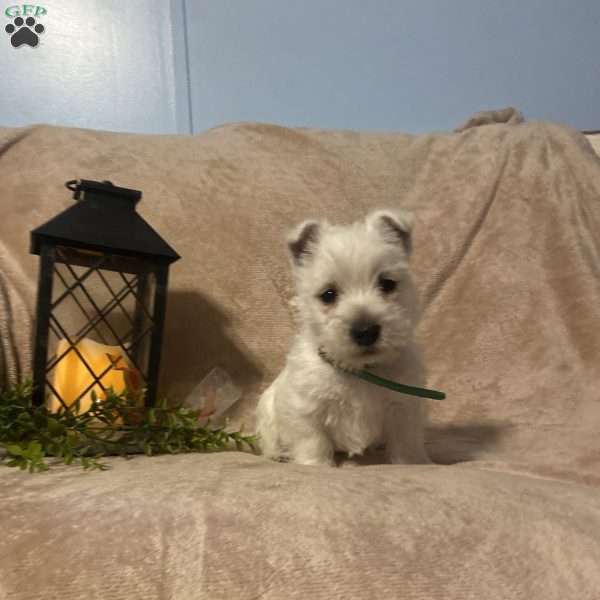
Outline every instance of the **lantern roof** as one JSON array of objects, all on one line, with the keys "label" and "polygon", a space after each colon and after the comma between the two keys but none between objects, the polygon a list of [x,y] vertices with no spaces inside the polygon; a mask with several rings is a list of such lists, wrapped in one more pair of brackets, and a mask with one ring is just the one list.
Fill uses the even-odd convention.
[{"label": "lantern roof", "polygon": [[103,181],[78,180],[66,182],[67,188],[73,191],[76,203],[31,232],[31,253],[40,254],[42,243],[139,257],[170,263],[180,258],[173,248],[137,213],[135,207],[142,195],[141,191],[114,186],[111,182]]}]

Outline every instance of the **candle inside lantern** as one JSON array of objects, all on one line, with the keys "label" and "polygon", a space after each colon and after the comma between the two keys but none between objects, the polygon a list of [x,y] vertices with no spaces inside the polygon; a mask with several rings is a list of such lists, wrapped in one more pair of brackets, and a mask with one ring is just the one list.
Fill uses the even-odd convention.
[{"label": "candle inside lantern", "polygon": [[[51,412],[56,412],[62,408],[64,403],[68,408],[73,405],[84,390],[89,389],[80,399],[80,411],[85,411],[89,409],[92,403],[92,391],[94,391],[98,399],[102,401],[106,396],[105,390],[112,388],[117,395],[127,389],[135,393],[139,388],[139,379],[137,371],[132,365],[121,347],[102,344],[90,339],[84,338],[75,345],[79,354],[73,348],[59,361],[55,369],[53,387],[62,399],[62,403],[54,393],[50,398],[48,407]],[[68,340],[60,339],[57,346],[57,358],[65,353],[70,347]],[[90,368],[100,383],[94,381]],[[79,355],[85,360],[89,368],[84,363]]]}]

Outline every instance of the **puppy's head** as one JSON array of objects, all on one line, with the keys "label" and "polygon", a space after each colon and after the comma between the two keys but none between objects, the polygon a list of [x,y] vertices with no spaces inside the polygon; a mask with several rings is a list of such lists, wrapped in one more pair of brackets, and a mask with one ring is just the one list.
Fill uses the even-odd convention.
[{"label": "puppy's head", "polygon": [[295,276],[297,293],[296,303],[305,333],[312,336],[319,348],[335,360],[347,365],[356,367],[388,362],[410,343],[417,317],[416,298],[408,270],[411,247],[412,214],[403,211],[377,211],[368,215],[366,219],[348,226],[335,226],[325,222],[307,221],[299,225],[291,234],[288,241]]}]

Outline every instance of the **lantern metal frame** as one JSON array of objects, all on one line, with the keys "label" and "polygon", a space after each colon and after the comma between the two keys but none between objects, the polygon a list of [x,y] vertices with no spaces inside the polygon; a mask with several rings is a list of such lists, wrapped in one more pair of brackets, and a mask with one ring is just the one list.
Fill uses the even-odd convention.
[{"label": "lantern metal frame", "polygon": [[[47,388],[66,406],[48,378],[48,374],[68,352],[75,351],[93,380],[79,395],[80,399],[98,384],[104,390],[101,380],[106,373],[95,373],[76,345],[93,330],[105,344],[99,325],[104,325],[112,334],[121,350],[145,381],[145,406],[153,406],[156,401],[168,287],[169,265],[180,257],[136,211],[135,207],[142,195],[141,191],[117,187],[107,181],[73,180],[65,184],[78,202],[31,232],[31,252],[40,255],[33,363],[33,402],[37,405],[45,404]],[[68,332],[53,312],[66,298],[72,298],[85,317],[85,324],[77,332]],[[84,285],[86,280],[96,273],[108,290],[112,299],[101,307]],[[130,322],[131,328],[126,335],[118,335],[107,317],[118,307]],[[49,358],[49,338],[51,330],[57,337],[68,340],[68,348],[62,355]],[[150,336],[146,368],[139,366],[139,351],[146,336]],[[102,271],[115,271],[121,279],[119,290],[113,289]],[[65,289],[56,299],[52,298],[56,277]],[[82,292],[93,310],[86,310],[74,291]],[[133,315],[129,314],[123,303],[131,295],[134,301]],[[64,264],[73,282],[67,281],[57,267]],[[77,273],[73,267],[84,268],[82,275]],[[116,366],[111,363],[107,370]]]}]

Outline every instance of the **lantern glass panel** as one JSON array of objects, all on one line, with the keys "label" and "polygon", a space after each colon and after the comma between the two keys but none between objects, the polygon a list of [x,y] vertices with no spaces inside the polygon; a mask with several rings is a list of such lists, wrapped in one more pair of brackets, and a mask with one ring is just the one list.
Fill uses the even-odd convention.
[{"label": "lantern glass panel", "polygon": [[127,389],[133,392],[140,391],[147,385],[154,318],[154,306],[156,286],[156,277],[150,265],[143,260],[129,257],[58,246],[54,249],[55,257],[50,313],[46,381],[50,410],[71,407],[77,402],[81,411],[91,406],[92,390],[100,400],[111,387],[117,392]]}]

